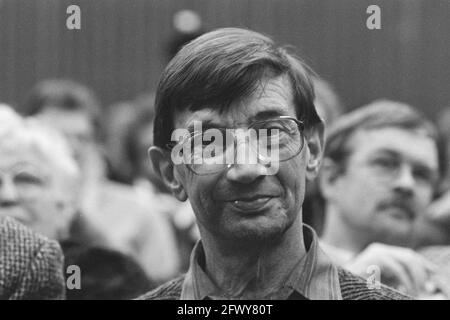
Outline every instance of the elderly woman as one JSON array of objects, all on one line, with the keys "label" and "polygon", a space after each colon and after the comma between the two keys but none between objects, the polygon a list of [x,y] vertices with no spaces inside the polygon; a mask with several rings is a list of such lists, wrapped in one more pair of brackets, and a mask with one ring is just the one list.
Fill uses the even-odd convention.
[{"label": "elderly woman", "polygon": [[59,241],[65,255],[66,269],[70,265],[77,265],[81,270],[80,286],[67,289],[67,298],[82,299],[109,298],[120,299],[133,298],[151,287],[149,280],[140,266],[131,258],[116,251],[92,246],[88,244],[71,241],[70,229],[77,211],[77,197],[79,185],[79,170],[66,141],[59,133],[42,125],[35,118],[24,119],[5,107],[0,107],[0,217],[12,218],[36,232],[51,239]]},{"label": "elderly woman", "polygon": [[[0,268],[0,299],[60,299],[65,297],[65,287],[63,273],[63,256],[58,243],[34,232],[16,221],[22,222],[32,228],[52,237],[61,231],[62,221],[67,219],[67,215],[63,214],[47,224],[56,210],[45,212],[45,208],[52,208],[45,193],[44,182],[39,187],[40,174],[45,174],[38,168],[34,168],[32,163],[28,163],[26,159],[39,156],[39,148],[34,148],[33,153],[27,146],[32,140],[23,131],[20,137],[14,138],[12,133],[22,131],[24,124],[19,116],[12,109],[5,105],[0,105]],[[42,212],[43,219],[37,218],[38,212]],[[23,155],[19,161],[19,154]],[[36,202],[36,206],[30,204]],[[41,195],[38,190],[42,189]],[[35,207],[39,210],[30,209]]]},{"label": "elderly woman", "polygon": [[1,174],[0,203],[0,216],[9,216],[47,237],[60,240],[67,237],[71,220],[75,214],[74,197],[77,184],[78,169],[63,138],[54,132],[32,120],[23,120],[11,110],[3,106],[0,110],[0,170]]}]

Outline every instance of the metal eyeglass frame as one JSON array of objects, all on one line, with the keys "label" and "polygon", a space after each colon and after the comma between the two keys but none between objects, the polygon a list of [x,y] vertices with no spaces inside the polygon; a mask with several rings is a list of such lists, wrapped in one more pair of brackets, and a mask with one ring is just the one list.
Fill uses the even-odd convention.
[{"label": "metal eyeglass frame", "polygon": [[[304,122],[293,117],[289,116],[279,116],[279,117],[263,120],[258,120],[253,122],[247,126],[247,129],[251,129],[259,123],[262,123],[277,120],[291,120],[296,122],[299,132],[301,136],[301,145],[298,151],[288,158],[278,161],[281,162],[287,161],[297,156],[303,150],[304,144],[304,128],[305,130]],[[204,173],[199,173],[194,170],[189,164],[185,164],[191,172],[197,175],[202,175],[200,176],[206,175],[215,174],[229,169],[235,163],[231,163],[224,166],[222,170],[212,172]],[[191,139],[197,133],[193,133],[192,135],[186,138],[180,142],[172,142],[166,144],[166,149],[171,150],[177,145],[181,143],[181,145],[185,143],[187,139]],[[236,136],[234,136],[234,144],[236,144]],[[237,152],[235,147],[235,153]],[[236,129],[238,128],[233,128]]]}]

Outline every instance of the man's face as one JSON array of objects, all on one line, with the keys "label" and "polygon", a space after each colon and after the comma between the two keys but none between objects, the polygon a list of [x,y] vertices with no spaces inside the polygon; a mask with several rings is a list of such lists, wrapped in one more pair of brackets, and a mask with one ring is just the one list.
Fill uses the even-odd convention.
[{"label": "man's face", "polygon": [[0,148],[0,216],[9,216],[15,219],[39,233],[51,238],[57,238],[59,231],[63,228],[67,228],[69,221],[67,213],[69,209],[67,205],[58,194],[63,193],[64,187],[63,179],[58,176],[59,171],[53,170],[47,161],[34,150],[13,150]]},{"label": "man's face", "polygon": [[39,120],[62,133],[67,139],[74,154],[74,158],[82,169],[89,163],[88,159],[95,139],[93,126],[89,117],[84,111],[78,111],[62,110],[55,107],[46,107],[40,114],[36,116]]},{"label": "man's face", "polygon": [[343,217],[346,223],[362,234],[373,235],[373,241],[395,244],[405,244],[409,239],[415,219],[420,215],[424,214],[427,206],[431,201],[435,183],[438,173],[438,164],[437,149],[433,140],[422,132],[392,127],[357,131],[346,145],[351,150],[344,169],[337,177],[333,184],[331,196],[327,200]]},{"label": "man's face", "polygon": [[[175,166],[175,177],[179,180],[187,195],[195,212],[200,229],[224,240],[231,241],[249,240],[264,241],[280,235],[289,228],[298,217],[301,219],[301,207],[303,202],[305,187],[306,167],[310,155],[308,143],[306,140],[303,149],[298,155],[287,161],[280,162],[279,169],[275,175],[268,175],[262,164],[235,164],[221,172],[208,175],[198,175],[190,171],[184,164]],[[185,111],[175,116],[175,128],[187,128],[193,125],[194,121],[202,121],[204,126],[207,122],[209,127],[219,127],[234,128],[247,125],[255,120],[273,119],[280,115],[296,117],[290,83],[287,79],[281,77],[264,81],[261,89],[249,98],[233,105],[228,110],[221,114],[210,109],[203,109],[195,112]]]}]

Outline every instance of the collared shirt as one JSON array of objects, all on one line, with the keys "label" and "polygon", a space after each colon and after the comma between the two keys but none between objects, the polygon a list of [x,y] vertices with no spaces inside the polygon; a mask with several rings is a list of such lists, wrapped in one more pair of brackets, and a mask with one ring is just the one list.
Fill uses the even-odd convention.
[{"label": "collared shirt", "polygon": [[[304,225],[305,238],[310,240],[304,245],[308,248],[305,255],[301,257],[292,270],[287,276],[285,281],[281,288],[274,290],[274,294],[267,298],[271,299],[303,299],[326,300],[342,300],[337,267],[332,263],[319,246],[318,238],[314,231],[309,226]],[[202,268],[200,261],[205,258],[201,240],[196,245],[191,255],[190,266],[183,283],[181,295],[181,300],[225,299],[230,299],[215,284],[205,272]],[[286,257],[287,260],[292,257]]]}]

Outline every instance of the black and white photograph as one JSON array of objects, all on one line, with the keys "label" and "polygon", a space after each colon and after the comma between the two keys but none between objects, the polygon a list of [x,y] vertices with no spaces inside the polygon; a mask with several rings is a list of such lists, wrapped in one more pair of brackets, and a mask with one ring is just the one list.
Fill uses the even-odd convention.
[{"label": "black and white photograph", "polygon": [[164,306],[164,313],[177,319],[229,318],[272,319],[287,306],[272,300],[450,300],[450,0],[0,0],[0,255],[0,300],[145,300],[150,307],[157,300],[191,300]]}]

